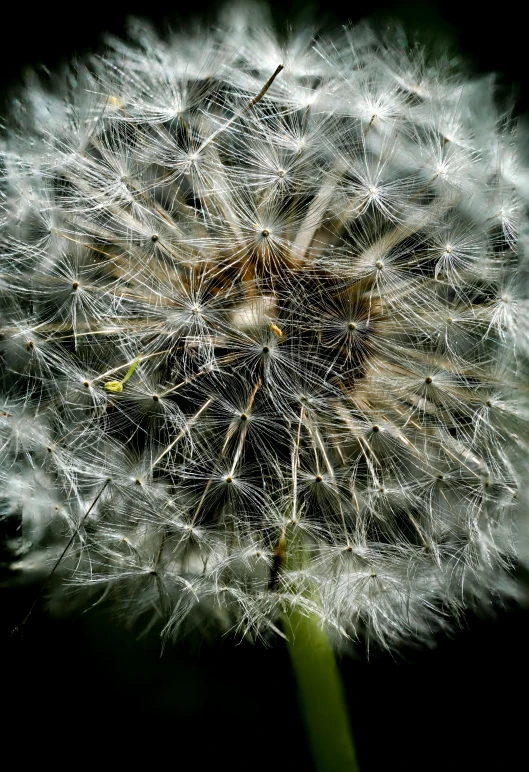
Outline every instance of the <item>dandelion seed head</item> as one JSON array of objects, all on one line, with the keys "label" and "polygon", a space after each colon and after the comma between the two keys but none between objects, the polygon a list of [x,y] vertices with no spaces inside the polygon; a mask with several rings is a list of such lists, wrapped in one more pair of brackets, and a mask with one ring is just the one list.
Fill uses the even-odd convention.
[{"label": "dandelion seed head", "polygon": [[0,138],[0,215],[2,242],[0,281],[0,515],[20,525],[10,565],[16,577],[40,575],[49,557],[72,545],[58,570],[65,582],[55,595],[59,607],[104,601],[133,623],[155,626],[168,638],[205,624],[255,639],[273,635],[288,604],[319,618],[334,635],[365,639],[390,648],[409,638],[425,641],[467,607],[482,607],[517,591],[510,569],[516,560],[527,561],[526,544],[515,536],[523,519],[528,442],[527,180],[513,118],[496,105],[492,78],[468,81],[455,61],[434,66],[419,48],[403,45],[403,33],[360,24],[331,35],[304,27],[279,34],[264,6],[225,8],[215,28],[179,30],[164,38],[145,24],[132,21],[128,42],[111,38],[103,55],[51,87],[31,78]]}]

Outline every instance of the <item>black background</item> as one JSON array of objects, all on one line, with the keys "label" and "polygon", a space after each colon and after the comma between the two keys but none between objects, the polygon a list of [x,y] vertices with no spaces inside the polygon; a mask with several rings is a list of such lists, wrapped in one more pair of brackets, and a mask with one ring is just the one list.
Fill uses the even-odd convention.
[{"label": "black background", "polygon": [[[436,45],[442,44],[462,53],[476,71],[497,72],[503,85],[517,92],[519,110],[529,110],[527,51],[528,46],[527,29],[522,17],[523,6],[509,2],[489,6],[485,3],[445,0],[418,2],[340,2],[336,0],[281,2],[272,0],[271,5],[277,21],[295,19],[296,13],[312,9],[317,19],[326,19],[331,26],[368,17],[382,22],[389,18],[400,20],[410,30],[416,32],[423,41]],[[110,0],[95,0],[89,3],[37,3],[30,8],[24,3],[6,3],[2,12],[2,34],[0,40],[0,74],[2,99],[9,93],[9,85],[15,83],[25,67],[44,63],[51,68],[74,54],[93,51],[105,30],[123,36],[127,17],[133,14],[160,23],[168,19],[176,23],[192,14],[207,15],[212,19],[221,2],[184,3],[180,0],[168,3],[129,0],[125,3],[114,3]]]},{"label": "black background", "polygon": [[[115,766],[202,770],[219,767],[235,770],[312,770],[295,701],[295,688],[281,641],[270,648],[235,643],[229,638],[214,642],[192,640],[167,648],[161,658],[157,639],[140,640],[119,627],[112,618],[93,612],[67,620],[57,620],[37,608],[23,638],[8,636],[11,627],[22,619],[34,595],[35,587],[2,588],[1,706],[8,720],[3,752],[10,769],[38,762],[58,769],[82,766],[105,769]],[[372,652],[369,662],[361,651],[340,661],[362,772],[391,769],[424,770],[482,770],[527,768],[527,638],[529,614],[525,608],[511,607],[483,620],[469,614],[462,629],[449,636],[440,636],[433,650],[404,649],[396,655]],[[509,2],[489,10],[481,3],[357,3],[346,8],[333,0],[313,6],[318,18],[324,11],[332,24],[369,16],[382,21],[393,15],[428,43],[461,52],[476,71],[499,71],[502,87],[515,95],[518,112],[529,111],[526,28],[514,7]],[[181,6],[129,2],[124,6],[97,1],[86,4],[4,7],[0,55],[0,112],[5,113],[25,69],[43,63],[51,69],[75,54],[95,49],[104,30],[123,35],[127,14],[139,15],[159,22],[176,8],[184,18],[188,10]],[[277,18],[292,17],[304,4],[288,3],[273,6]],[[203,3],[193,11],[210,10],[212,5]]]}]

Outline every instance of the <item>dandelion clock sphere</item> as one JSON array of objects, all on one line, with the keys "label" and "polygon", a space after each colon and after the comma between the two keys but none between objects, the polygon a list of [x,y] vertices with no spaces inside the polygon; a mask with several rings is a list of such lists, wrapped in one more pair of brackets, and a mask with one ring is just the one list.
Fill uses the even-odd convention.
[{"label": "dandelion clock sphere", "polygon": [[60,604],[77,597],[87,606],[104,600],[131,620],[159,627],[167,638],[193,626],[265,638],[280,629],[287,614],[315,617],[336,642],[357,637],[393,648],[404,637],[426,642],[437,628],[471,606],[482,606],[516,590],[508,569],[520,555],[519,521],[524,510],[521,477],[527,457],[527,286],[527,177],[518,158],[516,125],[495,103],[493,79],[467,79],[452,60],[431,62],[420,49],[403,45],[401,33],[377,33],[364,24],[327,37],[304,28],[279,37],[258,7],[226,14],[214,30],[180,30],[163,40],[142,21],[131,25],[131,43],[112,40],[103,56],[69,70],[50,84],[31,81],[6,124],[1,141],[1,266],[0,481],[2,516],[22,525],[22,538],[12,542],[12,572],[63,575]]}]

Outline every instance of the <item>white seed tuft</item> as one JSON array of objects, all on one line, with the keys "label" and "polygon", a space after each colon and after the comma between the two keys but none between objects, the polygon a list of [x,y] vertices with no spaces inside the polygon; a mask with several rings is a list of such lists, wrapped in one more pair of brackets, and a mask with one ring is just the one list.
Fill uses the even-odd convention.
[{"label": "white seed tuft", "polygon": [[430,66],[422,52],[363,25],[327,39],[302,30],[281,41],[260,10],[225,12],[220,27],[199,34],[182,30],[164,40],[134,24],[135,44],[112,40],[103,58],[76,69],[52,92],[33,79],[1,138],[0,411],[1,515],[23,530],[10,544],[14,572],[42,572],[43,556],[74,542],[60,569],[74,585],[116,604],[131,619],[159,623],[166,636],[205,621],[252,637],[272,633],[283,610],[294,603],[303,613],[318,613],[328,629],[391,646],[408,637],[423,640],[467,605],[481,606],[516,589],[508,572],[515,559],[528,559],[523,541],[517,554],[516,524],[528,455],[528,273],[527,174],[518,160],[515,122],[496,108],[492,80],[465,80],[454,63]]}]

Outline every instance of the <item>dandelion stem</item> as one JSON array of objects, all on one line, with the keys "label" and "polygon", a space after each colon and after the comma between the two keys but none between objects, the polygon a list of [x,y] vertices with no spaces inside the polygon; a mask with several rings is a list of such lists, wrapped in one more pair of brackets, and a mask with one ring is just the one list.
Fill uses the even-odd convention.
[{"label": "dandelion stem", "polygon": [[358,772],[358,767],[346,704],[339,672],[330,641],[315,615],[307,616],[294,609],[286,616],[284,625],[287,638],[287,645],[297,685],[298,699],[316,772]]}]

